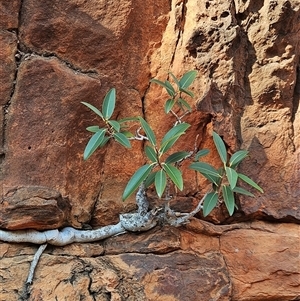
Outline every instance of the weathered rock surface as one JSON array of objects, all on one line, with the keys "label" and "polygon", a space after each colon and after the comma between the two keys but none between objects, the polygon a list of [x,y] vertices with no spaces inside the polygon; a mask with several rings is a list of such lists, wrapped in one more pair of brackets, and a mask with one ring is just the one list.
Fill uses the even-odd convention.
[{"label": "weathered rock surface", "polygon": [[[203,160],[218,165],[219,161],[211,139],[211,131],[215,130],[225,139],[229,154],[241,147],[250,150],[250,155],[241,166],[240,171],[250,176],[265,190],[264,194],[257,193],[255,198],[239,197],[239,209],[230,220],[221,207],[215,210],[208,219],[216,224],[229,222],[234,224],[218,226],[194,220],[184,229],[158,228],[143,234],[128,234],[97,243],[82,245],[75,244],[62,248],[48,247],[39,265],[29,300],[179,300],[300,300],[299,227],[295,224],[233,223],[242,220],[270,219],[274,222],[300,222],[300,4],[299,0],[258,1],[254,0],[161,1],[141,0],[129,1],[54,1],[14,0],[0,2],[0,193],[0,227],[11,229],[49,229],[70,225],[80,228],[89,224],[93,227],[116,223],[120,213],[135,210],[133,199],[123,204],[121,195],[128,180],[139,165],[145,163],[140,142],[134,142],[134,148],[128,152],[112,142],[107,150],[99,150],[85,163],[82,159],[82,154],[89,137],[85,127],[100,123],[94,114],[79,103],[84,100],[100,108],[105,94],[112,86],[117,88],[117,105],[114,118],[142,115],[150,122],[160,138],[171,124],[161,110],[167,96],[158,85],[148,83],[153,76],[164,81],[170,69],[179,78],[186,70],[197,69],[198,75],[192,89],[197,98],[190,101],[195,111],[187,117],[192,126],[190,132],[179,140],[177,149],[192,150],[196,144],[201,148],[209,148],[212,152]],[[29,264],[37,247],[1,243],[0,248],[1,300],[19,300],[21,295]],[[186,189],[173,205],[181,211],[190,211],[208,187],[206,180],[186,170]]]},{"label": "weathered rock surface", "polygon": [[22,187],[9,192],[7,196],[5,196],[0,204],[0,209],[1,213],[0,218],[0,228],[5,228],[11,230],[17,230],[34,228],[34,229],[38,228],[42,230],[58,228],[62,227],[68,224],[68,220],[70,212],[70,205],[67,199],[63,199],[59,192],[49,188],[33,186],[33,187]]},{"label": "weathered rock surface", "polygon": [[[300,238],[299,225],[287,224],[277,225],[261,222],[223,226],[216,226],[200,221],[195,220],[186,228],[176,229],[172,228],[154,229],[148,233],[134,234],[127,234],[109,239],[103,242],[91,243],[82,245],[74,244],[60,248],[48,247],[43,254],[35,275],[29,300],[173,300],[230,300],[234,301],[253,300],[299,300],[300,283],[299,248]],[[34,246],[1,243],[0,248],[0,274],[3,286],[0,296],[1,300],[16,300],[20,297],[31,259],[36,249]],[[9,276],[18,274],[17,278]]]}]

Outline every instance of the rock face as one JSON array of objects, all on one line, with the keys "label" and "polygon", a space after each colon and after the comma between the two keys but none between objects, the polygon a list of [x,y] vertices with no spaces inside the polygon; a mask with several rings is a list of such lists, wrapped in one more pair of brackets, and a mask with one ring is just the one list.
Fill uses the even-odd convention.
[{"label": "rock face", "polygon": [[[95,227],[117,223],[119,213],[135,210],[133,199],[122,203],[121,196],[127,181],[140,164],[145,162],[140,142],[134,141],[132,150],[126,151],[114,143],[92,155],[88,161],[83,161],[82,154],[89,137],[86,127],[100,123],[97,117],[79,102],[84,101],[101,108],[104,95],[112,86],[117,88],[117,105],[114,118],[141,115],[151,124],[159,137],[163,136],[171,122],[161,110],[167,97],[159,86],[148,83],[151,78],[166,79],[170,70],[179,77],[187,70],[197,69],[198,74],[192,89],[197,98],[189,100],[195,110],[186,118],[192,129],[178,142],[178,149],[190,150],[194,148],[196,135],[198,147],[212,149],[204,161],[220,164],[212,142],[211,131],[216,130],[227,144],[229,154],[241,148],[248,149],[251,155],[240,165],[240,171],[254,179],[264,190],[264,194],[256,193],[255,198],[239,197],[239,209],[230,219],[219,207],[207,218],[212,222],[234,225],[217,226],[195,221],[184,229],[157,229],[141,235],[127,235],[84,246],[74,245],[59,249],[47,249],[38,270],[29,300],[155,300],[299,300],[299,244],[300,198],[300,4],[299,0],[256,1],[226,0],[121,1],[52,1],[15,0],[0,2],[0,188],[0,227],[7,229],[52,229],[68,225],[78,228],[88,225]],[[0,244],[2,276],[5,284],[0,294],[1,300],[16,300],[20,297],[34,246]],[[186,186],[175,206],[183,210],[190,210],[207,188],[207,182],[186,170]],[[257,219],[270,220],[277,224],[259,223]],[[251,220],[249,224],[235,223]]]},{"label": "rock face", "polygon": [[[48,247],[42,256],[37,269],[29,300],[169,300],[223,300],[245,301],[250,300],[299,300],[300,275],[299,264],[299,226],[291,224],[274,225],[263,222],[242,223],[228,226],[213,226],[208,223],[195,220],[185,229],[167,228],[154,230],[139,235],[127,234],[109,239],[103,242],[82,245],[74,244],[60,248]],[[2,243],[1,248],[1,262],[0,271],[3,287],[0,300],[21,300],[23,286],[32,256],[37,248],[28,245],[6,244]],[[9,275],[18,275],[16,280]]]}]

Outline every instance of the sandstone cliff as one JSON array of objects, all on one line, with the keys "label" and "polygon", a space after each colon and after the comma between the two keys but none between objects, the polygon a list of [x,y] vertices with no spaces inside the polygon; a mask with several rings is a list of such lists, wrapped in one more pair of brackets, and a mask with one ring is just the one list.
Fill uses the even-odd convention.
[{"label": "sandstone cliff", "polygon": [[[230,219],[220,207],[207,219],[210,223],[195,220],[185,228],[156,229],[140,235],[128,234],[97,243],[47,249],[38,268],[30,300],[300,300],[299,230],[300,212],[300,2],[296,0],[234,0],[121,1],[61,1],[5,0],[0,2],[0,82],[0,158],[1,204],[0,227],[6,229],[51,229],[68,225],[81,228],[88,224],[94,227],[116,223],[120,212],[128,212],[136,208],[133,201],[121,202],[121,194],[130,176],[144,159],[139,147],[127,152],[115,145],[111,145],[111,151],[100,150],[85,162],[81,158],[88,136],[85,128],[98,120],[79,102],[84,101],[100,106],[105,93],[112,87],[116,87],[118,101],[115,116],[144,115],[157,131],[163,135],[166,128],[165,114],[159,112],[166,97],[159,87],[148,84],[151,77],[166,79],[170,70],[178,76],[191,69],[199,71],[192,91],[197,95],[193,105],[196,110],[189,117],[192,129],[180,146],[188,148],[194,145],[195,136],[199,135],[199,147],[213,149],[206,160],[219,164],[210,135],[213,128],[223,137],[230,153],[240,148],[248,149],[251,155],[240,168],[266,191],[253,198],[240,198],[238,211]],[[0,250],[1,300],[18,300],[35,246],[1,243]],[[199,177],[200,186],[195,186],[195,176],[192,172],[188,177],[186,188],[176,206],[190,211],[207,186]]]}]

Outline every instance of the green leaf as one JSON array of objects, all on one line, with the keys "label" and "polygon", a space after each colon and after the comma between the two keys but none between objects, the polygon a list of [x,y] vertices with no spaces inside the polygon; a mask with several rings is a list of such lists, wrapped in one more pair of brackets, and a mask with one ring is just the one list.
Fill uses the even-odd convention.
[{"label": "green leaf", "polygon": [[209,164],[202,162],[194,162],[188,167],[201,173],[204,177],[217,186],[219,186],[219,184],[221,176],[215,168]]},{"label": "green leaf", "polygon": [[93,153],[101,144],[103,141],[105,135],[106,129],[104,128],[102,128],[91,137],[85,148],[83,158],[84,156],[84,160],[87,160]]},{"label": "green leaf", "polygon": [[179,134],[175,136],[170,139],[163,144],[159,150],[159,154],[161,155],[167,152],[176,142],[180,137],[181,135]]},{"label": "green leaf", "polygon": [[112,116],[115,106],[116,96],[116,92],[115,88],[112,88],[106,95],[103,102],[102,109],[104,119],[107,120]]},{"label": "green leaf", "polygon": [[203,162],[195,162],[191,164],[189,168],[200,172],[201,173],[209,174],[217,178],[221,176],[220,175],[216,169],[214,167],[207,163]]},{"label": "green leaf", "polygon": [[108,122],[116,132],[119,132],[120,131],[120,127],[121,127],[119,122],[114,120],[108,120]]},{"label": "green leaf", "polygon": [[145,186],[146,188],[153,184],[155,180],[155,178],[157,171],[153,172],[151,172],[148,176],[145,181]]},{"label": "green leaf", "polygon": [[178,187],[179,190],[183,190],[183,180],[182,175],[179,169],[178,169],[170,164],[163,164],[163,167],[165,171],[174,184]]},{"label": "green leaf", "polygon": [[147,177],[150,173],[152,169],[152,164],[146,164],[138,169],[133,175],[127,184],[123,193],[122,199],[125,200],[132,194]]},{"label": "green leaf", "polygon": [[184,134],[185,130],[190,127],[190,124],[186,123],[182,123],[178,124],[172,128],[166,133],[161,142],[161,146],[162,145],[167,142],[174,137],[178,135],[180,135]]},{"label": "green leaf", "polygon": [[194,93],[191,91],[186,89],[180,88],[180,92],[182,92],[188,95],[193,98],[194,97]]},{"label": "green leaf", "polygon": [[145,148],[145,152],[147,156],[152,162],[156,162],[158,161],[156,152],[154,148],[148,145],[146,145]]},{"label": "green leaf", "polygon": [[227,160],[227,153],[225,145],[223,141],[219,135],[215,132],[213,132],[213,139],[218,152],[222,162],[224,163],[222,164],[226,164]]},{"label": "green leaf", "polygon": [[206,155],[210,152],[208,149],[203,149],[199,151],[198,151],[195,156],[195,159],[193,160],[198,161],[200,157],[202,157]]},{"label": "green leaf", "polygon": [[113,134],[113,136],[117,142],[126,147],[127,148],[131,148],[131,144],[127,137],[122,133],[117,132]]},{"label": "green leaf", "polygon": [[178,124],[167,132],[163,138],[161,144],[159,151],[160,154],[163,154],[169,150],[175,143],[180,137],[183,133],[184,134],[186,129],[190,127],[190,125],[186,123],[181,123],[179,124]]},{"label": "green leaf", "polygon": [[167,157],[166,161],[164,162],[168,164],[177,162],[183,159],[189,155],[189,152],[183,151],[182,152],[178,152],[174,153]]},{"label": "green leaf", "polygon": [[176,93],[175,90],[171,84],[167,79],[165,82],[167,93],[172,97],[174,97]]},{"label": "green leaf", "polygon": [[234,211],[235,205],[235,201],[233,192],[229,186],[225,185],[223,186],[222,187],[222,192],[225,204],[227,208],[229,214],[231,217]]},{"label": "green leaf", "polygon": [[197,75],[197,71],[192,71],[194,70],[190,71],[189,71],[185,73],[182,77],[179,82],[180,89],[184,89],[189,87],[192,83],[196,77]]},{"label": "green leaf", "polygon": [[149,81],[157,84],[163,87],[167,90],[168,89],[167,85],[163,82],[159,80],[155,79],[152,79]]},{"label": "green leaf", "polygon": [[238,176],[237,172],[233,169],[229,167],[225,167],[225,170],[228,181],[230,185],[231,189],[234,189],[236,186],[238,178]]},{"label": "green leaf", "polygon": [[164,109],[166,114],[168,114],[172,109],[175,103],[175,99],[168,99],[165,104]]},{"label": "green leaf", "polygon": [[180,85],[178,80],[172,72],[169,72],[169,73],[173,79],[176,84],[179,89],[180,87]]},{"label": "green leaf", "polygon": [[158,197],[161,198],[162,195],[166,187],[167,180],[166,179],[166,174],[164,170],[160,170],[156,173],[155,178],[155,186]]},{"label": "green leaf", "polygon": [[147,122],[141,117],[139,117],[140,122],[142,127],[145,132],[146,135],[149,140],[149,141],[154,147],[156,144],[156,139],[153,131]]},{"label": "green leaf", "polygon": [[218,200],[218,193],[216,192],[211,192],[206,195],[206,196],[203,203],[203,214],[205,218],[213,209],[214,209],[217,204]]},{"label": "green leaf", "polygon": [[254,194],[250,193],[250,192],[240,187],[238,187],[236,186],[233,190],[233,192],[246,195],[249,196],[254,197]]},{"label": "green leaf", "polygon": [[191,112],[192,110],[192,109],[188,102],[181,98],[179,98],[178,101],[181,105],[185,107],[187,110]]},{"label": "green leaf", "polygon": [[86,128],[86,130],[91,132],[95,133],[99,131],[99,126],[90,126]]},{"label": "green leaf", "polygon": [[238,177],[245,182],[256,189],[262,193],[263,193],[263,189],[251,179],[245,175],[240,173],[238,173]]},{"label": "green leaf", "polygon": [[248,151],[246,150],[242,150],[235,152],[231,157],[229,161],[229,166],[234,169],[235,169],[242,160],[247,157],[248,153]]},{"label": "green leaf", "polygon": [[120,119],[117,121],[121,124],[122,123],[133,121],[139,121],[139,118],[137,117],[127,117],[125,118]]},{"label": "green leaf", "polygon": [[131,138],[136,136],[132,133],[128,131],[123,131],[120,133],[124,134],[127,138]]},{"label": "green leaf", "polygon": [[80,102],[86,106],[99,116],[104,120],[103,114],[100,112],[101,111],[97,109],[97,108],[90,104],[85,102]]}]

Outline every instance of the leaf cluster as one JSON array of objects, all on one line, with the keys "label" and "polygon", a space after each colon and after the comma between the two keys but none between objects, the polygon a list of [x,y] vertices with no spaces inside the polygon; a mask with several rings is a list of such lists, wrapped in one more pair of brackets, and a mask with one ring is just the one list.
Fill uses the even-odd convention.
[{"label": "leaf cluster", "polygon": [[192,70],[187,72],[178,80],[173,73],[169,72],[175,84],[173,86],[169,80],[161,81],[156,79],[152,79],[151,82],[155,83],[161,86],[165,89],[168,94],[170,98],[166,102],[164,108],[166,114],[170,113],[168,112],[174,113],[173,109],[176,105],[181,110],[190,112],[192,111],[191,107],[188,102],[184,99],[183,94],[187,95],[191,97],[195,97],[192,91],[188,90],[189,86],[193,83],[194,79],[196,78],[197,72]]},{"label": "leaf cluster", "polygon": [[[203,162],[198,162],[200,158],[208,154],[209,150],[205,149],[197,151],[179,151],[167,154],[182,135],[184,135],[191,125],[182,120],[185,115],[192,110],[187,101],[183,98],[183,94],[193,97],[193,93],[188,89],[193,82],[197,75],[196,71],[187,71],[179,80],[171,73],[169,73],[173,80],[174,84],[167,80],[163,82],[154,78],[150,81],[164,87],[170,97],[165,101],[164,110],[166,114],[171,113],[176,118],[176,122],[170,130],[168,130],[160,142],[158,142],[155,133],[147,121],[141,117],[130,117],[119,120],[111,119],[115,110],[116,96],[116,91],[114,88],[109,91],[104,98],[101,111],[89,103],[81,102],[101,118],[103,124],[102,128],[97,125],[88,127],[87,130],[93,133],[84,150],[84,160],[88,159],[95,151],[98,148],[104,147],[111,138],[118,143],[127,148],[131,147],[130,139],[147,140],[144,150],[148,163],[138,168],[129,181],[124,191],[122,198],[125,200],[143,183],[147,187],[154,185],[157,194],[160,199],[166,193],[166,189],[170,183],[182,192],[184,186],[183,177],[180,167],[180,163],[184,160],[189,159],[194,159],[189,168],[201,174],[212,183],[212,190],[206,194],[203,204],[203,213],[205,217],[216,207],[219,201],[224,200],[227,209],[230,215],[232,215],[236,206],[235,199],[235,194],[239,193],[244,195],[253,196],[253,194],[238,185],[239,181],[245,182],[261,192],[264,192],[255,182],[245,175],[237,172],[237,168],[240,162],[248,155],[248,151],[242,150],[238,151],[228,158],[226,147],[222,139],[217,133],[213,132],[213,140],[223,165],[222,167],[217,170],[210,164]],[[138,137],[127,130],[127,122],[139,122],[140,126],[144,133]],[[176,105],[178,110],[184,113],[180,116],[176,114],[173,110]]]},{"label": "leaf cluster", "polygon": [[119,120],[115,120],[111,119],[115,109],[116,97],[116,91],[113,87],[106,95],[103,102],[101,111],[89,103],[81,102],[90,109],[97,115],[102,119],[104,126],[100,127],[97,125],[87,127],[86,129],[91,132],[94,133],[88,142],[85,148],[83,157],[85,161],[94,153],[97,148],[104,147],[111,138],[123,146],[127,148],[131,148],[131,144],[128,138],[133,136],[133,134],[127,131],[125,123],[129,121],[137,120],[137,118],[127,118]]},{"label": "leaf cluster", "polygon": [[[190,168],[200,173],[208,180],[212,183],[212,191],[207,194],[204,200],[203,207],[203,215],[206,216],[216,207],[218,200],[222,198],[230,215],[232,215],[236,206],[234,193],[242,194],[253,197],[255,195],[238,185],[238,180],[246,183],[261,192],[263,192],[262,188],[257,185],[254,181],[245,175],[237,172],[237,168],[241,161],[247,157],[248,151],[244,150],[240,150],[234,153],[229,160],[225,144],[221,137],[215,132],[213,132],[213,140],[220,158],[223,164],[223,166],[217,170],[210,164],[202,162],[195,162],[190,165]],[[196,156],[196,161],[199,161]]]}]

